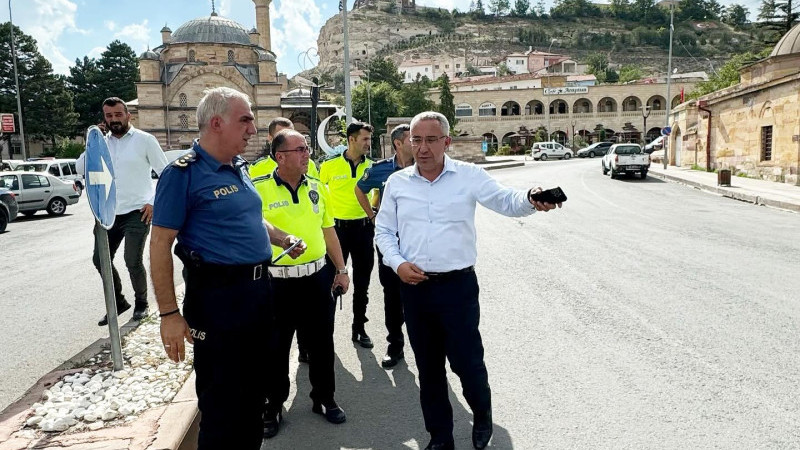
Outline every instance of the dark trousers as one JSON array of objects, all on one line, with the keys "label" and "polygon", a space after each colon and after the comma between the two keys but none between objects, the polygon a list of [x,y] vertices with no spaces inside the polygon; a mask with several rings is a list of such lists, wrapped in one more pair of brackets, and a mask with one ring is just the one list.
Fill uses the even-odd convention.
[{"label": "dark trousers", "polygon": [[262,379],[267,372],[274,327],[270,282],[265,263],[261,279],[254,280],[253,270],[244,270],[238,275],[202,268],[188,268],[184,272],[186,280],[186,293],[183,308],[185,317],[194,337],[194,364],[198,405],[201,415],[198,450],[237,448],[241,449],[259,449],[263,438],[263,408],[266,397],[266,387]]},{"label": "dark trousers", "polygon": [[373,241],[374,237],[374,226],[367,219],[350,221],[337,219],[335,227],[342,250],[345,262],[347,262],[349,256],[352,255],[353,279],[353,328],[363,331],[363,326],[368,320],[366,316],[368,301],[368,291],[371,275],[374,265]]},{"label": "dark trousers", "polygon": [[387,338],[388,345],[387,354],[395,356],[403,351],[404,343],[404,336],[402,330],[404,322],[403,306],[400,291],[400,287],[402,283],[399,277],[392,268],[383,264],[383,255],[376,248],[378,259],[378,273],[380,282],[383,287],[384,299],[385,325],[388,333]]},{"label": "dark trousers", "polygon": [[460,272],[447,276],[432,278],[417,285],[402,283],[401,290],[408,334],[419,372],[420,398],[426,429],[436,441],[447,441],[452,439],[453,423],[453,412],[448,397],[448,387],[445,364],[447,358],[454,373],[460,377],[464,396],[475,415],[482,416],[491,410],[491,395],[486,367],[483,359],[484,353],[479,327],[480,311],[478,298],[479,289],[475,272]]},{"label": "dark trousers", "polygon": [[[141,221],[142,213],[137,210],[125,214],[116,216],[114,224],[107,232],[112,266],[112,273],[115,296],[118,305],[123,302],[122,286],[119,274],[113,263],[116,252],[124,239],[125,243],[124,252],[124,258],[135,294],[135,302],[137,306],[147,306],[147,275],[143,260],[143,252],[146,240],[151,226]],[[101,272],[99,250],[95,239],[93,262],[97,270]],[[100,225],[95,224],[94,233],[96,237]]]},{"label": "dark trousers", "polygon": [[268,384],[269,414],[276,414],[288,397],[290,389],[289,368],[289,355],[293,337],[296,331],[303,336],[303,346],[309,353],[309,376],[312,389],[310,395],[313,401],[326,402],[333,399],[335,390],[333,333],[334,329],[334,303],[331,293],[331,276],[332,266],[326,264],[323,269],[313,275],[297,278],[272,278],[272,284],[274,295],[276,327],[275,349],[268,363],[269,369]]}]

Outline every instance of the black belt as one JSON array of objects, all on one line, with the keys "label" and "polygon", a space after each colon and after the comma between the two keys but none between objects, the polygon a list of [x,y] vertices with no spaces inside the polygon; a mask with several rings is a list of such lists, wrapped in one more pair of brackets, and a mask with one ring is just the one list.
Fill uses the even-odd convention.
[{"label": "black belt", "polygon": [[353,227],[361,227],[373,224],[370,219],[365,217],[360,219],[335,219],[335,226],[342,228]]},{"label": "black belt", "polygon": [[203,276],[213,279],[243,279],[255,281],[268,276],[268,272],[267,267],[270,265],[266,262],[255,264],[229,265],[206,263],[197,263],[188,267],[189,271],[194,271]]},{"label": "black belt", "polygon": [[474,266],[470,266],[465,268],[444,272],[425,272],[425,275],[430,279],[442,279],[465,273],[470,273],[474,272]]}]

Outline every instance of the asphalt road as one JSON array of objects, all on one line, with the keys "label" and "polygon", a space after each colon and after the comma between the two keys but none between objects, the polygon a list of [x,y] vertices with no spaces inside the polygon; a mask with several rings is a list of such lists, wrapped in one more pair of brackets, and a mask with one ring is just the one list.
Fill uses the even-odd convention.
[{"label": "asphalt road", "polygon": [[[743,203],[652,178],[611,180],[601,174],[599,159],[527,163],[526,167],[492,172],[501,182],[517,187],[560,185],[569,198],[563,209],[520,219],[503,217],[479,207],[477,218],[483,337],[492,388],[495,429],[493,448],[795,448],[800,446],[800,308],[798,304],[800,255],[800,215]],[[2,273],[0,314],[0,408],[19,396],[34,380],[105,333],[95,325],[102,307],[101,283],[91,264],[91,217],[84,199],[63,218],[14,221],[0,238]],[[394,370],[384,371],[378,364],[385,351],[381,289],[374,273],[367,330],[377,345],[368,351],[349,342],[350,295],[336,318],[337,399],[348,415],[347,423],[335,427],[310,411],[307,366],[293,363],[298,373],[280,434],[265,445],[268,449],[421,448],[428,442],[418,403],[419,391],[412,351]],[[450,376],[457,448],[470,448],[471,415],[456,377]],[[248,361],[230,361],[244,371]]]}]

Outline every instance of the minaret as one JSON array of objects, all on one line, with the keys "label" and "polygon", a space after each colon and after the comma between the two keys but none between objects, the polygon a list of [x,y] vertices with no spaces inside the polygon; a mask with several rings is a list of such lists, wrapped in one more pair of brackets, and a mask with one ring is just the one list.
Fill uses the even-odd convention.
[{"label": "minaret", "polygon": [[260,32],[259,41],[259,45],[266,50],[271,50],[270,24],[269,7],[271,0],[254,0],[256,11],[256,27],[259,34]]}]

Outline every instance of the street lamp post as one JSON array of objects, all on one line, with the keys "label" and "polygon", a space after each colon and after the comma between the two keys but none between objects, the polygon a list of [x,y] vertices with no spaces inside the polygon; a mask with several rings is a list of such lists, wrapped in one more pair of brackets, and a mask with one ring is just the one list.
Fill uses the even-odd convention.
[{"label": "street lamp post", "polygon": [[647,105],[645,105],[640,108],[642,112],[643,122],[643,129],[642,140],[643,144],[647,145],[647,138],[646,140],[647,134],[647,128],[646,123],[650,113],[650,107]]},{"label": "street lamp post", "polygon": [[365,63],[367,70],[366,69],[367,80],[367,84],[368,106],[368,123],[372,126],[371,113],[371,93],[370,76],[368,64],[369,64],[367,51],[368,51],[367,45],[368,44],[364,43],[365,49]]},{"label": "street lamp post", "polygon": [[574,139],[575,134],[575,130],[576,120],[573,119],[571,122],[572,130],[572,134],[571,139],[572,143],[571,144],[572,149],[574,150],[575,146]]}]

